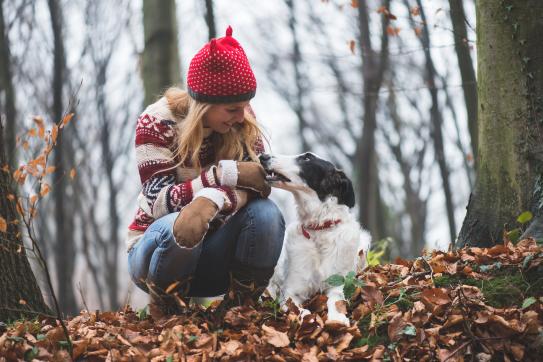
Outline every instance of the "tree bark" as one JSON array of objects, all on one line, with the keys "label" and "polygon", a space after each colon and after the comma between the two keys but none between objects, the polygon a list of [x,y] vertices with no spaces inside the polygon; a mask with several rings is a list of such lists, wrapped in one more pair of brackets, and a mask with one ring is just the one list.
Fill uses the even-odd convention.
[{"label": "tree bark", "polygon": [[476,77],[467,37],[466,19],[462,0],[449,0],[451,22],[452,20],[455,48],[461,77],[463,86],[463,90],[468,120],[468,126],[470,134],[472,150],[474,158],[476,161],[478,144],[477,115],[477,90]]},{"label": "tree bark", "polygon": [[[67,148],[64,144],[63,132],[59,132],[54,153],[54,159],[55,171],[53,175],[53,196],[55,203],[55,214],[56,236],[53,256],[55,260],[59,303],[63,311],[72,315],[78,312],[72,280],[75,264],[74,225],[68,206],[66,171],[64,153]],[[52,118],[54,122],[60,122],[63,116],[63,91],[66,75],[65,54],[62,30],[62,23],[63,15],[58,0],[48,0],[54,41],[53,82],[53,95]]]},{"label": "tree bark", "polygon": [[[427,23],[424,9],[420,0],[417,0],[422,22],[423,31],[419,38],[424,50],[426,70],[425,79],[431,99],[430,116],[431,121],[430,125],[435,155],[439,167],[445,199],[445,203],[451,243],[454,243],[456,239],[456,225],[454,215],[454,204],[452,198],[452,192],[450,184],[448,166],[446,161],[443,135],[442,130],[443,121],[442,114],[439,107],[438,92],[436,86],[437,72],[435,68],[430,50],[431,45]],[[411,22],[413,22],[411,14],[410,15]]]},{"label": "tree bark", "polygon": [[5,114],[6,124],[5,150],[8,164],[13,171],[16,167],[16,108],[15,91],[13,85],[13,79],[11,67],[11,55],[9,39],[6,27],[6,21],[3,10],[4,5],[4,1],[0,0],[0,85],[0,89],[4,94],[4,102],[2,102]]},{"label": "tree bark", "polygon": [[208,29],[208,36],[209,40],[210,40],[217,37],[216,25],[215,22],[214,9],[213,0],[205,0],[206,11],[205,18]]},{"label": "tree bark", "polygon": [[502,241],[504,226],[512,228],[517,216],[528,209],[539,219],[543,205],[543,132],[542,127],[543,69],[540,64],[543,57],[540,36],[543,32],[543,22],[540,15],[543,11],[543,5],[539,0],[509,1],[478,0],[476,4],[478,57],[478,107],[479,133],[478,172],[475,189],[471,196],[457,246],[489,246]]},{"label": "tree bark", "polygon": [[[379,98],[378,94],[382,84],[388,61],[388,38],[387,29],[389,22],[388,17],[383,14],[382,24],[381,47],[379,54],[371,45],[369,17],[366,0],[361,0],[358,6],[359,41],[362,65],[363,87],[363,93],[362,102],[364,111],[362,136],[358,140],[355,153],[355,163],[360,171],[355,179],[358,184],[359,200],[359,215],[361,224],[375,234],[379,228],[378,215],[377,211],[380,201],[378,200],[379,190],[378,167],[376,167],[375,140],[375,133],[377,126],[376,118]],[[383,4],[385,8],[389,10],[390,0],[385,0]]]},{"label": "tree bark", "polygon": [[143,54],[143,70],[142,74],[145,92],[145,96],[144,101],[146,105],[151,103],[157,99],[164,91],[167,87],[181,83],[179,52],[177,42],[177,32],[175,0],[163,0],[159,1],[151,0],[143,0],[144,39],[145,48]]},{"label": "tree bark", "polygon": [[[27,258],[26,251],[20,236],[19,224],[14,221],[18,220],[15,203],[7,198],[10,194],[15,196],[11,174],[0,170],[0,215],[7,223],[7,232],[0,232],[0,321],[5,322],[13,321],[20,318],[29,318],[34,317],[38,314],[51,314],[44,300]],[[5,165],[7,161],[4,148],[5,140],[2,124],[0,121],[0,165]]]},{"label": "tree bark", "polygon": [[311,148],[307,139],[304,135],[304,132],[308,126],[305,116],[305,112],[303,104],[304,91],[304,87],[301,70],[302,62],[298,36],[296,26],[296,20],[294,4],[294,0],[284,0],[289,10],[288,24],[292,37],[292,65],[294,69],[294,74],[295,92],[293,104],[293,109],[298,119],[298,131],[300,139],[302,152],[310,151]]}]

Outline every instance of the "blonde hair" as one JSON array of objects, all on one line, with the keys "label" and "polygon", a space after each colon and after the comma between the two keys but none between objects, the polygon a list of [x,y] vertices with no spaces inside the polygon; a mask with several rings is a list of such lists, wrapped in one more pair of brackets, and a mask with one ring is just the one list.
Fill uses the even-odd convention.
[{"label": "blonde hair", "polygon": [[[175,155],[179,161],[176,167],[185,164],[186,161],[190,161],[192,167],[201,170],[199,156],[204,137],[203,117],[212,105],[197,101],[191,98],[187,92],[179,88],[171,87],[164,94],[168,102],[169,107],[176,120],[176,143]],[[239,127],[234,127],[224,134],[213,134],[216,161],[224,159],[235,160],[242,160],[246,151],[251,160],[258,161],[254,148],[255,144],[264,136],[257,123],[255,117],[245,109],[244,120]]]}]

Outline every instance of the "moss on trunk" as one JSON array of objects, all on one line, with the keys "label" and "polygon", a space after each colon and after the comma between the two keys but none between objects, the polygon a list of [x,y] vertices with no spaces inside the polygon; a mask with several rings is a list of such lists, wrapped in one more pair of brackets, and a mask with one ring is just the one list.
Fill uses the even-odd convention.
[{"label": "moss on trunk", "polygon": [[539,34],[543,33],[543,19],[539,16],[543,11],[543,4],[538,0],[516,1],[479,0],[477,4],[478,90],[479,147],[477,181],[459,237],[458,246],[471,245],[488,246],[501,241],[504,227],[512,223],[521,212],[529,210],[539,215],[539,203],[534,200],[534,187],[537,177],[543,169],[539,150],[543,141],[542,123],[543,69],[539,64],[543,58],[543,49],[540,45]]}]

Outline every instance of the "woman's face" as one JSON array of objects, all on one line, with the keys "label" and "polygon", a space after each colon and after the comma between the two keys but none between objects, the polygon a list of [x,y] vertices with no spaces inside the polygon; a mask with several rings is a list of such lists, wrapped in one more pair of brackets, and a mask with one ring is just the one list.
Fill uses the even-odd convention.
[{"label": "woman's face", "polygon": [[249,104],[249,100],[244,102],[217,104],[213,104],[206,113],[203,118],[203,125],[210,128],[214,131],[223,134],[228,132],[235,124],[241,124],[244,120],[244,109]]}]

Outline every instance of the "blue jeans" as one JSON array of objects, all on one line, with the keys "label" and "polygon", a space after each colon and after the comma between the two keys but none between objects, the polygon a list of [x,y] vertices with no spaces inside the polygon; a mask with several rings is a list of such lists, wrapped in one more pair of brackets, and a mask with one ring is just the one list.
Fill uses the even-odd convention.
[{"label": "blue jeans", "polygon": [[229,271],[236,264],[258,269],[275,267],[281,251],[285,229],[285,223],[279,208],[270,199],[254,199],[242,208],[217,230],[207,234],[201,243],[190,249],[178,246],[173,235],[173,225],[178,213],[171,213],[153,222],[145,232],[143,236],[130,251],[128,255],[128,266],[130,275],[135,284],[144,291],[148,291],[147,282],[164,290],[174,283],[190,279],[188,296],[199,297],[217,296],[226,293],[230,283]]}]

